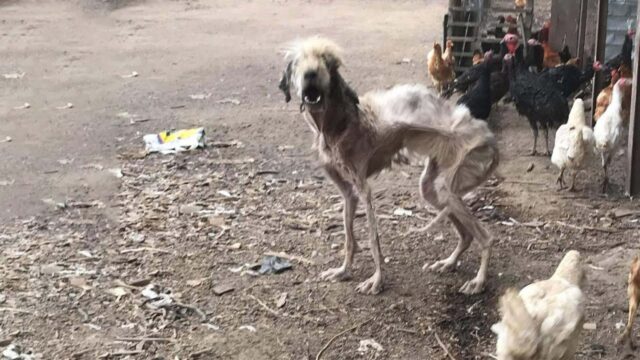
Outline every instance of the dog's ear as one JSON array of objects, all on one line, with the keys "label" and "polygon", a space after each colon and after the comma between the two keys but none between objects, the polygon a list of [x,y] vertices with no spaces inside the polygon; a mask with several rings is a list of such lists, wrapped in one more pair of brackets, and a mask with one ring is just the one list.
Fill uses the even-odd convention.
[{"label": "dog's ear", "polygon": [[345,97],[349,101],[356,105],[359,104],[359,98],[355,90],[349,86],[336,69],[331,71],[331,80],[332,92],[338,93]]},{"label": "dog's ear", "polygon": [[330,72],[337,70],[342,64],[342,62],[340,58],[335,54],[331,52],[327,52],[322,55],[322,57],[326,65]]},{"label": "dog's ear", "polygon": [[291,100],[290,87],[291,80],[292,66],[292,61],[290,61],[287,65],[286,69],[283,72],[282,77],[279,84],[279,88],[285,95],[285,100],[287,103]]}]

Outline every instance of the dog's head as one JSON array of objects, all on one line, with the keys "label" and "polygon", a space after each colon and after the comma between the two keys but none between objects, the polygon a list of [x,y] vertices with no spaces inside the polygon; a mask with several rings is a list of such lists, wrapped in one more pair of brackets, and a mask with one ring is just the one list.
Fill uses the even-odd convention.
[{"label": "dog's head", "polygon": [[336,75],[338,69],[342,64],[340,48],[328,39],[318,37],[314,37],[295,43],[286,53],[285,58],[288,62],[278,87],[284,92],[286,101],[290,102],[292,89],[301,100],[304,106],[311,110],[322,108],[330,91],[331,81],[332,76]]}]

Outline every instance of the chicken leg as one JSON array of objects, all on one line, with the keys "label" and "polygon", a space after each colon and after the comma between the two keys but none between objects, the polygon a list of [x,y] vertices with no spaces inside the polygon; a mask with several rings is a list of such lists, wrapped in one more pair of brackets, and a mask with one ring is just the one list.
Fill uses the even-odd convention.
[{"label": "chicken leg", "polygon": [[545,156],[551,156],[551,152],[549,146],[549,131],[547,127],[544,127],[543,129],[545,138],[546,148]]},{"label": "chicken leg", "polygon": [[600,156],[602,156],[602,165],[604,173],[604,175],[602,185],[602,192],[603,194],[607,192],[609,182],[608,173],[608,167],[611,161],[611,155],[607,153],[607,154],[604,153]]},{"label": "chicken leg", "polygon": [[568,190],[569,192],[573,192],[577,191],[576,186],[575,188],[576,179],[578,172],[579,171],[574,169],[572,172],[572,180],[570,188]]},{"label": "chicken leg", "polygon": [[556,181],[557,184],[559,184],[559,190],[563,190],[564,188],[564,182],[563,177],[565,169],[563,167],[560,172]]},{"label": "chicken leg", "polygon": [[536,156],[537,154],[537,144],[538,136],[539,132],[536,124],[531,124],[534,137],[533,149],[532,150],[530,153],[530,156]]}]

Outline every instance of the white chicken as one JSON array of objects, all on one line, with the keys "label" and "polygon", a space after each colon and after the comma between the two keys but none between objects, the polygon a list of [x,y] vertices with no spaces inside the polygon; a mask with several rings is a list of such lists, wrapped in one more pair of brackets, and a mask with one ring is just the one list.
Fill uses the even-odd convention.
[{"label": "white chicken", "polygon": [[606,192],[609,181],[608,174],[608,168],[613,156],[621,146],[623,134],[622,103],[622,88],[629,79],[620,78],[614,86],[610,103],[603,114],[600,117],[594,128],[594,135],[597,149],[600,153],[602,158],[602,164],[604,175],[602,186],[602,193]]},{"label": "white chicken", "polygon": [[580,99],[576,99],[570,112],[568,122],[560,126],[557,131],[552,155],[551,159],[552,163],[558,167],[560,171],[557,182],[562,190],[564,186],[563,176],[566,169],[572,170],[572,182],[569,191],[575,191],[575,180],[578,172],[582,168],[586,158],[593,150],[595,141],[592,129],[585,124],[585,114],[583,101]]},{"label": "white chicken", "polygon": [[562,360],[573,359],[578,343],[583,323],[585,299],[581,289],[584,281],[584,272],[579,252],[570,250],[564,257],[552,277],[546,280],[536,282],[525,287],[519,293],[514,289],[510,289],[500,298],[500,312],[502,317],[501,321],[492,326],[492,331],[497,334],[497,356],[499,360]]}]

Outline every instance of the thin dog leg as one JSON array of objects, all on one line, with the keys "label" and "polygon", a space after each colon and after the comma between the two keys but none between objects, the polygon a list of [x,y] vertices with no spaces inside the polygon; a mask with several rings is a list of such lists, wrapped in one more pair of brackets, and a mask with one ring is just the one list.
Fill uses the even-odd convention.
[{"label": "thin dog leg", "polygon": [[348,280],[351,276],[350,272],[353,262],[354,254],[357,246],[353,232],[353,222],[358,203],[358,199],[353,192],[352,185],[344,181],[337,173],[328,170],[327,172],[332,180],[336,183],[343,196],[343,217],[345,234],[344,253],[344,260],[341,267],[328,269],[320,274],[321,280],[334,281],[341,281]]},{"label": "thin dog leg", "polygon": [[461,287],[460,292],[468,295],[480,293],[483,289],[486,281],[491,252],[492,238],[482,226],[477,218],[472,214],[459,197],[452,194],[448,198],[447,205],[450,209],[452,214],[460,221],[461,226],[465,228],[467,232],[471,235],[473,239],[477,240],[481,249],[481,263],[475,278],[467,282]]},{"label": "thin dog leg", "polygon": [[357,291],[361,293],[376,294],[382,290],[382,256],[380,248],[376,217],[372,201],[371,189],[367,185],[363,185],[359,190],[362,200],[365,205],[366,214],[369,226],[369,233],[370,247],[375,265],[375,272],[370,278],[361,283],[357,287]]},{"label": "thin dog leg", "polygon": [[423,270],[428,268],[429,270],[434,271],[443,272],[450,269],[455,266],[461,254],[468,249],[473,239],[469,233],[455,216],[449,214],[449,219],[453,224],[457,231],[459,236],[459,240],[457,246],[451,255],[447,258],[443,260],[438,261],[431,265],[426,264],[423,266]]}]

